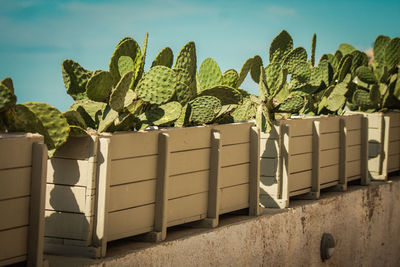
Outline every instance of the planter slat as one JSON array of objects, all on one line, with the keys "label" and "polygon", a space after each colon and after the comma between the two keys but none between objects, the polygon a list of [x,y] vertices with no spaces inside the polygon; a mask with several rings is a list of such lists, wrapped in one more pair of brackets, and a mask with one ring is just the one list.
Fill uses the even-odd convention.
[{"label": "planter slat", "polygon": [[[223,167],[241,164],[250,162],[249,152],[250,150],[250,143],[244,143],[240,144],[237,144],[225,146],[222,146],[221,157],[221,166]],[[245,151],[248,153],[243,153]]]},{"label": "planter slat", "polygon": [[[85,187],[75,186],[65,186],[61,185],[47,184],[46,191],[46,207],[45,205],[46,210],[56,210],[52,207],[57,207],[57,211],[63,212],[80,213],[85,213],[86,210],[87,190]],[[65,201],[73,197],[75,201]],[[52,198],[51,195],[55,195],[60,196],[56,198]]]},{"label": "planter slat", "polygon": [[324,184],[329,183],[333,181],[339,181],[339,169],[340,171],[339,164],[337,164],[335,165],[321,167],[320,172],[320,180],[321,184]]},{"label": "planter slat", "polygon": [[25,167],[23,168],[0,170],[0,200],[26,196],[30,195],[31,173],[31,167]]},{"label": "planter slat", "polygon": [[312,152],[312,136],[310,135],[306,136],[293,137],[292,140],[290,154],[293,155],[299,154],[310,153]]},{"label": "planter slat", "polygon": [[245,164],[241,164],[232,166],[222,167],[221,170],[221,176],[220,187],[222,188],[229,187],[234,185],[241,184],[248,182],[250,178],[250,163],[243,163]]},{"label": "planter slat", "polygon": [[320,143],[321,149],[321,150],[338,149],[340,148],[340,133],[338,132],[333,132],[331,133],[321,133]]},{"label": "planter slat", "polygon": [[[111,162],[111,186],[115,185],[128,183],[146,180],[155,179],[157,176],[157,155],[148,156],[115,160]],[[131,169],[131,172],[127,172],[126,169]],[[143,168],[143,166],[147,166],[147,168]]]},{"label": "planter slat", "polygon": [[170,176],[168,188],[169,188],[168,195],[168,199],[172,199],[188,195],[204,192],[208,191],[209,185],[209,180],[210,170],[205,170],[207,171],[202,171],[191,173],[178,175],[174,176]]},{"label": "planter slat", "polygon": [[4,200],[0,202],[0,213],[2,217],[0,221],[0,231],[2,230],[19,227],[29,225],[29,207],[30,197],[28,196],[26,197]]},{"label": "planter slat", "polygon": [[46,220],[45,235],[47,237],[55,238],[55,237],[59,238],[74,239],[83,241],[87,240],[91,233],[89,226],[89,222],[93,221],[93,216],[85,216],[85,214],[79,213],[69,213],[54,211],[50,211],[46,210],[45,213]]},{"label": "planter slat", "polygon": [[290,156],[288,160],[289,162],[289,173],[292,174],[304,171],[311,170],[312,168],[312,158],[313,154],[311,153],[307,153],[303,154],[300,154],[292,156]]},{"label": "planter slat", "polygon": [[[207,205],[208,193],[206,192],[196,194],[182,197],[174,199],[168,201],[168,213],[167,217],[168,223],[167,222],[168,227],[184,223],[190,221],[192,217],[198,215],[199,219],[204,219],[207,215]],[[190,203],[190,205],[187,204]]]},{"label": "planter slat", "polygon": [[241,185],[233,186],[220,189],[221,198],[220,205],[220,213],[226,213],[237,210],[243,209],[247,207],[249,207],[249,184],[243,184]]},{"label": "planter slat", "polygon": [[309,170],[307,171],[306,171],[298,173],[291,175],[292,179],[292,180],[289,184],[288,190],[290,191],[288,192],[294,192],[302,189],[309,188],[311,189],[312,179],[312,172],[313,171]]},{"label": "planter slat", "polygon": [[92,175],[90,172],[90,164],[88,160],[84,160],[57,158],[52,158],[49,162],[47,170],[47,183],[63,185],[80,186],[84,186],[86,187],[90,184],[92,184]]},{"label": "planter slat", "polygon": [[15,263],[12,258],[16,258],[16,260],[22,260],[22,261],[27,259],[28,245],[28,226],[24,226],[22,227],[16,228],[4,231],[0,231],[0,264],[3,265],[3,261],[9,263]]},{"label": "planter slat", "polygon": [[191,172],[195,172],[209,169],[210,155],[210,148],[205,148],[207,149],[190,150],[178,152],[171,153],[170,175],[175,175],[187,173]]},{"label": "planter slat", "polygon": [[334,165],[339,165],[340,159],[339,161],[340,155],[340,150],[341,149],[338,148],[334,149],[324,150],[319,153],[321,153],[320,168]]},{"label": "planter slat", "polygon": [[[11,138],[11,136],[6,138],[0,138],[0,150],[3,153],[0,153],[0,169],[6,169],[26,167],[31,166],[32,162],[32,149],[31,147],[32,141],[27,138]],[[0,137],[4,136],[0,134]]]}]

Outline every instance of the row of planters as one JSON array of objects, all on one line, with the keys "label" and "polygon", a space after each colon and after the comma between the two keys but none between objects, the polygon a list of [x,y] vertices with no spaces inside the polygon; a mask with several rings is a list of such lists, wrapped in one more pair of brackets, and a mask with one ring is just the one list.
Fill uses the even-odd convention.
[{"label": "row of planters", "polygon": [[[40,176],[35,184],[43,196],[46,187],[46,200],[40,197],[40,212],[23,213],[27,222],[0,227],[0,245],[7,244],[4,233],[19,226],[31,225],[29,218],[45,217],[45,252],[57,254],[77,254],[97,257],[106,256],[107,242],[135,235],[157,242],[165,239],[167,227],[192,222],[200,226],[217,227],[219,215],[247,208],[250,215],[259,215],[259,207],[287,207],[291,196],[317,199],[322,188],[333,187],[345,191],[349,181],[358,180],[366,186],[371,179],[386,180],[388,173],[400,170],[400,113],[392,110],[400,107],[400,71],[400,38],[379,37],[375,40],[373,61],[364,53],[347,44],[342,44],[334,54],[326,54],[315,64],[316,35],[312,40],[310,60],[303,47],[294,48],[292,37],[283,30],[272,42],[269,51],[269,64],[264,67],[260,55],[246,60],[239,73],[232,68],[223,73],[212,58],[205,59],[197,70],[195,43],[190,42],[183,46],[174,60],[173,52],[168,46],[159,52],[148,71],[144,71],[148,35],[141,48],[134,39],[127,37],[118,43],[110,60],[109,71],[87,70],[73,60],[62,61],[62,74],[67,92],[75,101],[64,114],[44,103],[17,104],[11,79],[7,78],[0,82],[0,130],[7,132],[0,141],[5,143],[23,140],[29,155],[45,151],[43,142],[47,145],[49,159],[40,161],[42,169],[36,171],[35,155],[24,165],[0,166],[1,183],[17,179],[25,181],[25,187]],[[0,264],[27,259],[29,249],[25,233],[23,254],[21,248],[0,255]],[[0,193],[0,209],[14,210],[14,206],[6,206],[8,200],[35,197],[33,192],[8,196],[6,191]],[[239,88],[249,73],[258,86],[259,96],[253,95]],[[11,132],[40,133],[44,139],[20,136],[14,138]],[[43,221],[31,224],[43,229]],[[22,178],[21,169],[26,169],[26,177]],[[12,156],[1,154],[10,161]]]}]

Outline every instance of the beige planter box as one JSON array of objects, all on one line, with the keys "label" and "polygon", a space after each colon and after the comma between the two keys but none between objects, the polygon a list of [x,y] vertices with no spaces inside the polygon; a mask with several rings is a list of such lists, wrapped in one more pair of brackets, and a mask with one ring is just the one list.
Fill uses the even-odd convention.
[{"label": "beige planter box", "polygon": [[[374,113],[358,113],[363,115],[368,119],[369,125],[369,153],[368,168],[371,180],[387,180],[388,174],[392,172],[400,171],[400,111],[393,111],[384,113],[380,112]],[[353,114],[357,112],[352,112]]]},{"label": "beige planter box", "polygon": [[249,215],[259,215],[258,187],[259,183],[259,133],[252,123],[233,124],[139,132],[118,133],[71,139],[66,144],[49,163],[48,189],[50,190],[46,203],[46,251],[53,253],[76,253],[99,257],[105,255],[107,242],[114,240],[146,233],[148,238],[157,241],[165,239],[167,227],[200,220],[203,226],[214,227],[218,225],[218,218],[220,214],[242,209],[249,208]]},{"label": "beige planter box", "polygon": [[43,262],[44,213],[45,191],[45,184],[47,157],[47,149],[43,142],[43,137],[36,134],[3,134],[0,134],[0,266],[16,263],[27,260],[27,266],[41,266]]},{"label": "beige planter box", "polygon": [[284,208],[289,206],[289,198],[294,196],[311,199],[319,198],[321,189],[334,186],[341,190],[346,190],[348,181],[360,179],[362,184],[369,184],[366,167],[367,161],[367,121],[360,115],[353,115],[349,116],[334,116],[303,118],[279,121],[270,133],[262,133],[260,143],[261,147],[260,192],[260,201],[263,206]]}]

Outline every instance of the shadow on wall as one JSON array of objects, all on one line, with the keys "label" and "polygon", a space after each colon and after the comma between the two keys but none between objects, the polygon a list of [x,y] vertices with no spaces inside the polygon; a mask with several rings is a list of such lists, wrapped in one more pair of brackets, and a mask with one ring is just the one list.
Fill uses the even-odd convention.
[{"label": "shadow on wall", "polygon": [[83,164],[78,164],[84,162],[73,159],[57,157],[57,152],[49,163],[54,171],[53,176],[53,184],[48,184],[48,190],[51,188],[49,202],[51,208],[47,205],[46,209],[45,228],[45,237],[49,238],[58,238],[58,242],[54,239],[52,241],[63,244],[65,239],[79,241],[86,243],[91,240],[91,233],[88,220],[84,211],[91,211],[92,209],[88,207],[87,199],[92,193],[87,187],[86,181],[91,180],[86,165],[82,168]]},{"label": "shadow on wall", "polygon": [[280,204],[276,200],[279,194],[279,191],[277,178],[279,151],[278,152],[279,146],[278,133],[275,127],[273,127],[270,133],[265,134],[261,134],[261,138],[260,143],[261,144],[260,153],[261,160],[260,161],[260,202],[263,206],[271,208],[279,208]]}]

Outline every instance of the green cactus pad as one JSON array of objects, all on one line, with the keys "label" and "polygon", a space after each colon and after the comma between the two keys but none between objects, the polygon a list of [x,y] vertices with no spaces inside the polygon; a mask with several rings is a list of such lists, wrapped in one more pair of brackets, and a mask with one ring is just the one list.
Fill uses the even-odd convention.
[{"label": "green cactus pad", "polygon": [[151,67],[157,66],[161,65],[166,67],[171,68],[173,63],[173,52],[171,48],[169,47],[165,47],[159,52],[152,63]]},{"label": "green cactus pad", "polygon": [[15,106],[17,99],[15,95],[12,90],[2,83],[0,83],[0,112],[1,112]]},{"label": "green cactus pad", "polygon": [[217,63],[211,58],[206,58],[201,64],[199,70],[199,78],[201,89],[202,90],[216,86],[221,84],[222,74],[220,69]]},{"label": "green cactus pad", "polygon": [[190,124],[191,116],[191,109],[189,104],[186,104],[186,105],[182,107],[181,113],[178,119],[175,121],[174,126],[175,127],[183,127],[184,125],[188,125]]},{"label": "green cactus pad", "polygon": [[4,79],[0,81],[0,84],[3,84],[4,85],[10,90],[14,93],[14,88],[12,80],[10,77],[8,77],[4,78]]},{"label": "green cactus pad", "polygon": [[269,58],[270,62],[275,62],[279,63],[283,61],[286,56],[292,51],[293,47],[293,40],[289,33],[284,30],[279,34],[279,35],[275,37],[271,44],[269,51]]},{"label": "green cactus pad", "polygon": [[177,79],[177,81],[186,84],[188,86],[190,86],[192,84],[193,80],[193,78],[186,69],[182,69],[178,68],[180,69],[173,69],[174,73],[175,72]]},{"label": "green cactus pad", "polygon": [[263,62],[260,56],[258,55],[257,55],[253,57],[252,63],[250,71],[251,76],[254,82],[259,83],[260,75],[260,67],[264,66],[263,65]]},{"label": "green cactus pad", "polygon": [[142,76],[143,75],[145,62],[147,50],[148,38],[148,33],[146,33],[143,41],[142,48],[142,53],[140,57],[138,56],[136,62],[135,60],[135,64],[134,81],[131,86],[132,89],[135,88]]},{"label": "green cactus pad", "polygon": [[400,99],[400,68],[398,71],[397,78],[394,89],[394,95],[399,101]]},{"label": "green cactus pad", "polygon": [[181,114],[182,108],[181,104],[175,101],[174,101],[161,105],[153,105],[144,113],[145,115],[146,120],[152,125],[154,125],[159,126],[168,124],[175,121],[179,118]]},{"label": "green cactus pad", "polygon": [[72,104],[69,108],[69,110],[75,110],[79,112],[84,120],[87,126],[91,128],[96,129],[98,124],[98,118],[101,113],[101,111],[105,108],[106,104],[106,103],[97,102],[87,99],[85,100],[79,100]]},{"label": "green cactus pad", "polygon": [[341,43],[343,44],[340,44],[338,49],[342,54],[344,56],[351,53],[355,50],[356,50],[352,45],[345,43]]},{"label": "green cactus pad", "polygon": [[256,111],[255,107],[250,99],[251,98],[246,98],[243,100],[243,104],[238,106],[238,108],[233,111],[231,115],[234,119],[235,122],[246,121],[247,121],[256,117]]},{"label": "green cactus pad", "polygon": [[316,42],[316,35],[315,32],[312,39],[311,54],[311,65],[314,66],[315,66],[315,58]]},{"label": "green cactus pad", "polygon": [[240,92],[234,88],[225,86],[216,86],[211,88],[204,90],[200,93],[200,96],[213,96],[219,99],[220,100],[222,105],[237,104],[241,104],[242,102],[242,96]]},{"label": "green cactus pad", "polygon": [[191,112],[192,112],[191,117],[192,121],[196,124],[205,124],[213,121],[216,115],[221,109],[221,101],[217,98],[213,96],[201,96],[194,99],[194,100],[189,103],[190,104]]},{"label": "green cactus pad", "polygon": [[5,121],[8,126],[8,130],[12,132],[28,132],[35,133],[46,132],[46,130],[43,126],[41,122],[38,118],[30,109],[23,105],[18,104],[13,108],[13,112],[5,112]]},{"label": "green cactus pad", "polygon": [[78,126],[72,125],[70,125],[70,129],[69,136],[77,137],[81,137],[89,135],[88,134],[84,129]]},{"label": "green cactus pad", "polygon": [[346,76],[349,72],[351,68],[353,55],[349,54],[346,54],[341,60],[339,63],[337,78],[338,82],[342,82]]},{"label": "green cactus pad", "polygon": [[304,105],[304,101],[303,97],[295,95],[291,96],[289,96],[284,102],[277,106],[276,110],[279,112],[288,113],[297,113]]},{"label": "green cactus pad", "polygon": [[139,98],[143,100],[152,104],[161,104],[166,102],[172,98],[175,93],[175,89],[177,81],[176,75],[173,70],[164,66],[155,66],[146,72],[143,76],[135,90]]},{"label": "green cactus pad", "polygon": [[232,87],[236,87],[239,76],[236,70],[232,69],[229,69],[222,74],[221,85]]},{"label": "green cactus pad", "polygon": [[246,60],[241,69],[239,73],[239,77],[236,85],[235,88],[239,88],[241,84],[242,84],[246,77],[248,73],[251,69],[253,62],[253,58],[250,58]]},{"label": "green cactus pad", "polygon": [[125,73],[119,82],[113,90],[112,90],[109,103],[111,108],[118,112],[122,111],[125,105],[126,97],[127,93],[132,82],[133,76],[133,71],[132,71]]},{"label": "green cactus pad", "polygon": [[[138,43],[133,39],[129,37],[125,37],[124,39],[119,42],[114,51],[111,57],[109,65],[109,71],[113,81],[113,85],[117,84],[121,78],[121,75],[119,69],[119,64],[120,57],[125,56],[130,57],[135,67],[139,64],[138,61],[140,61],[142,56]],[[131,71],[132,69],[127,70]],[[127,61],[126,59],[123,61]]]},{"label": "green cactus pad", "polygon": [[44,139],[49,151],[49,155],[52,156],[56,149],[66,142],[69,134],[69,128],[67,120],[63,116],[61,112],[56,108],[44,103],[29,102],[22,104],[31,110],[41,122],[46,132],[38,132],[44,136]]},{"label": "green cactus pad", "polygon": [[90,79],[87,84],[86,89],[86,93],[89,99],[94,101],[101,102],[106,102],[112,90],[113,82],[113,81],[112,77],[110,73],[106,71],[99,71],[94,74]]},{"label": "green cactus pad", "polygon": [[327,99],[326,104],[326,108],[331,111],[334,112],[338,111],[341,107],[342,108],[346,101],[346,97],[344,95],[338,94],[331,94]]},{"label": "green cactus pad", "polygon": [[390,69],[399,65],[400,63],[400,38],[396,37],[396,38],[391,39],[387,44],[385,48],[385,65]]},{"label": "green cactus pad", "polygon": [[174,68],[180,68],[185,69],[189,72],[190,76],[194,78],[196,76],[197,62],[196,52],[195,43],[192,41],[184,45],[178,54],[175,63]]},{"label": "green cactus pad", "polygon": [[330,86],[329,85],[333,77],[333,70],[331,66],[327,60],[324,60],[320,61],[318,66],[320,70],[320,74],[323,82],[324,82],[326,86]]},{"label": "green cactus pad", "polygon": [[368,109],[373,107],[373,104],[370,98],[370,95],[368,91],[366,90],[360,89],[358,89],[354,91],[352,102],[358,106],[363,110]]},{"label": "green cactus pad", "polygon": [[79,126],[80,128],[85,129],[87,128],[87,126],[84,120],[79,112],[74,110],[70,110],[65,112],[64,111],[63,115],[66,119],[69,125]]},{"label": "green cactus pad", "polygon": [[352,57],[352,65],[350,70],[353,75],[359,66],[367,66],[368,64],[368,56],[364,53],[360,51],[356,50],[351,53]]},{"label": "green cactus pad", "polygon": [[270,94],[273,95],[278,91],[284,81],[283,82],[284,76],[284,74],[279,64],[277,63],[271,63],[266,66],[265,71],[265,72],[267,87],[270,91]]},{"label": "green cactus pad", "polygon": [[376,39],[373,46],[374,64],[377,65],[384,65],[385,63],[385,49],[390,40],[389,36],[379,35]]},{"label": "green cactus pad", "polygon": [[288,73],[293,73],[296,65],[301,62],[306,62],[307,60],[307,54],[306,50],[302,47],[297,47],[288,54],[285,58],[283,62],[283,68],[287,69],[288,71]]},{"label": "green cactus pad", "polygon": [[373,70],[366,66],[361,66],[356,69],[356,74],[359,79],[364,82],[369,84],[373,84],[377,83],[376,77],[375,76]]},{"label": "green cactus pad", "polygon": [[379,85],[376,85],[376,84],[372,86],[369,93],[370,95],[371,102],[372,102],[374,106],[377,106],[379,104],[381,97],[380,91],[379,89]]},{"label": "green cactus pad", "polygon": [[264,101],[269,97],[270,93],[270,91],[267,85],[265,69],[262,67],[260,67],[260,75],[258,87],[259,93],[259,100]]},{"label": "green cactus pad", "polygon": [[125,73],[129,72],[133,72],[135,68],[133,59],[131,57],[127,56],[121,56],[118,61],[118,67],[119,73],[121,77],[125,75]]},{"label": "green cactus pad", "polygon": [[306,62],[299,62],[294,68],[294,70],[291,76],[290,84],[292,89],[298,89],[305,86],[309,81],[311,77],[311,72],[310,65]]},{"label": "green cactus pad", "polygon": [[114,126],[114,122],[119,116],[118,112],[114,110],[108,105],[102,110],[102,114],[99,120],[98,132],[100,133],[109,130],[110,127]]},{"label": "green cactus pad", "polygon": [[92,76],[92,72],[83,68],[83,67],[76,62],[70,59],[67,59],[62,62],[62,75],[65,87],[68,93],[74,100],[78,100],[87,98],[86,95],[86,87],[87,83]]},{"label": "green cactus pad", "polygon": [[186,105],[189,101],[195,97],[195,96],[192,92],[189,86],[183,83],[177,81],[175,89],[176,95],[176,99],[182,106]]}]

